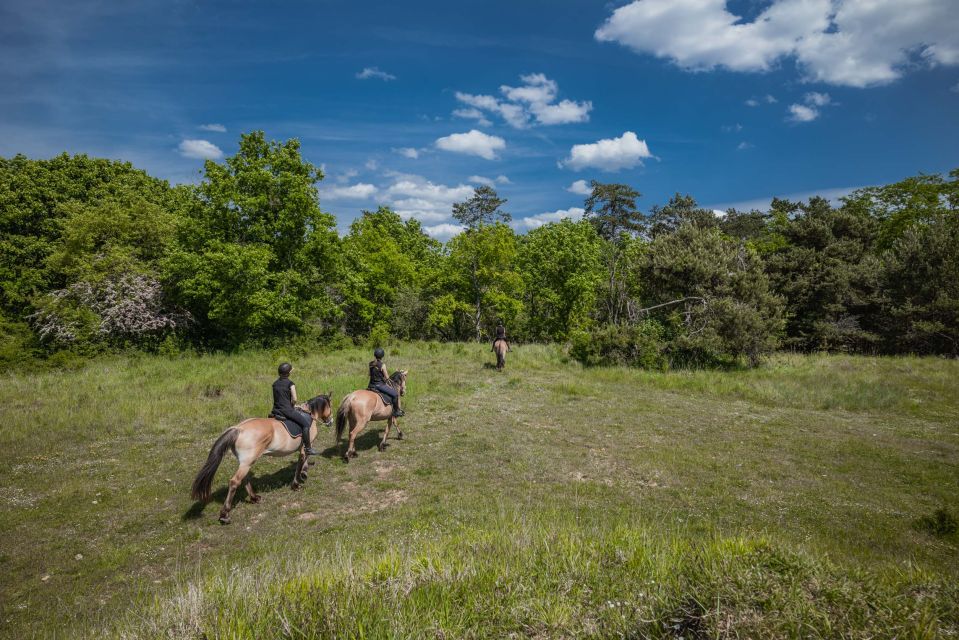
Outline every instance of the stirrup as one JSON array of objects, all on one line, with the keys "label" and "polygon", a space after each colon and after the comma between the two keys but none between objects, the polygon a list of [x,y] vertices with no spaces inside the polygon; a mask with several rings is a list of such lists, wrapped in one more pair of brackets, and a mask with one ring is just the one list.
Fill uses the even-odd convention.
[{"label": "stirrup", "polygon": [[397,409],[393,411],[392,417],[401,417],[405,416],[405,412],[401,409]]}]

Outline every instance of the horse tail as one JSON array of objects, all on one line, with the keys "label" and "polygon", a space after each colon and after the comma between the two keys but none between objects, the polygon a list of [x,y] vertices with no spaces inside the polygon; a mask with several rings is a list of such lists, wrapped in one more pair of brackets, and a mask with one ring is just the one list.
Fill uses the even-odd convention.
[{"label": "horse tail", "polygon": [[352,396],[348,396],[340,405],[336,417],[336,442],[339,443],[347,422],[347,416],[350,406]]},{"label": "horse tail", "polygon": [[211,492],[211,485],[216,472],[227,450],[234,449],[235,443],[239,435],[239,430],[235,427],[230,427],[216,440],[212,446],[207,459],[195,478],[192,486],[191,495],[194,500],[205,501],[209,499]]}]

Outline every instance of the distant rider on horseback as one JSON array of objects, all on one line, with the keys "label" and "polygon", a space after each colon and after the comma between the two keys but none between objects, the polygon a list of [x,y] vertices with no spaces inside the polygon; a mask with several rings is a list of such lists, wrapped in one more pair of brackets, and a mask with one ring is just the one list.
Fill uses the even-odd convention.
[{"label": "distant rider on horseback", "polygon": [[507,343],[507,348],[509,349],[508,343],[506,339],[506,333],[505,328],[501,320],[499,320],[495,329],[495,336],[492,345],[492,351],[495,351],[496,342],[502,340]]},{"label": "distant rider on horseback", "polygon": [[382,360],[386,354],[382,348],[376,348],[374,351],[374,360],[369,363],[369,381],[368,390],[378,392],[387,395],[391,400],[394,417],[403,417],[405,414],[400,407],[400,401],[399,394],[390,384],[390,379],[386,368]]},{"label": "distant rider on horseback", "polygon": [[298,424],[302,431],[302,444],[307,455],[318,455],[318,452],[311,448],[310,435],[313,420],[309,414],[295,407],[297,400],[295,384],[289,378],[293,368],[290,363],[282,363],[278,369],[279,378],[272,384],[273,400],[273,408],[269,416],[282,420],[290,420]]}]

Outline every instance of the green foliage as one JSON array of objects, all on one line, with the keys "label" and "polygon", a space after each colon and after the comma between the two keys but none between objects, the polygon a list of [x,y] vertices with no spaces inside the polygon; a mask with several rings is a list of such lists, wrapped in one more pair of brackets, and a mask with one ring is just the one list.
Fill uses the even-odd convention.
[{"label": "green foliage", "polygon": [[569,333],[591,325],[599,285],[602,280],[602,266],[600,260],[603,244],[589,221],[564,221],[557,223],[551,223],[530,231],[522,241],[518,261],[524,281],[527,318],[525,332],[529,339],[540,341],[565,340]]},{"label": "green foliage", "polygon": [[959,523],[953,515],[946,508],[940,507],[931,514],[925,515],[919,518],[916,522],[916,528],[921,531],[937,536],[948,536],[959,531]]},{"label": "green foliage", "polygon": [[479,342],[499,318],[510,325],[518,318],[523,310],[522,296],[523,280],[517,266],[518,242],[513,228],[498,222],[466,231],[450,239],[441,288],[451,293],[438,297],[431,306],[430,317],[432,325],[446,339],[475,339]]},{"label": "green foliage", "polygon": [[440,245],[424,233],[419,222],[411,219],[405,222],[393,211],[382,207],[375,212],[365,212],[353,222],[343,242],[347,286],[342,287],[341,292],[344,297],[346,328],[351,335],[364,335],[377,323],[395,327],[396,333],[404,337],[412,337],[425,319],[426,308],[423,302],[424,290],[435,281],[441,264]]},{"label": "green foliage", "polygon": [[623,232],[640,232],[645,227],[643,214],[636,208],[636,199],[642,195],[627,185],[611,183],[600,183],[594,180],[590,182],[591,192],[585,201],[585,210],[584,217],[592,222],[595,226],[599,235],[608,241],[616,241]]},{"label": "green foliage", "polygon": [[209,160],[205,164],[205,175],[187,209],[178,230],[177,247],[164,264],[165,277],[176,300],[192,312],[200,340],[216,346],[233,346],[248,342],[264,342],[302,332],[308,321],[333,319],[337,315],[327,288],[340,272],[334,217],[320,211],[315,183],[323,178],[321,171],[301,158],[297,139],[284,142],[267,141],[262,131],[241,136],[238,153],[221,164]]},{"label": "green foliage", "polygon": [[878,307],[877,298],[879,263],[873,251],[879,223],[875,218],[851,208],[833,208],[823,198],[812,198],[806,203],[776,202],[777,210],[789,212],[792,217],[773,220],[784,240],[780,246],[765,253],[766,268],[775,290],[785,298],[788,318],[785,343],[793,348],[847,351],[867,351],[875,348],[879,337],[877,333]]},{"label": "green foliage", "polygon": [[650,244],[644,269],[643,284],[649,306],[670,304],[668,318],[671,358],[674,362],[700,365],[731,363],[744,358],[753,365],[777,346],[783,323],[782,302],[772,291],[758,254],[744,244],[736,242],[716,229],[686,224],[672,234],[659,236]]},{"label": "green foliage", "polygon": [[704,228],[716,228],[720,225],[713,210],[699,208],[694,198],[688,195],[682,196],[677,192],[664,207],[653,206],[648,217],[647,226],[647,233],[652,238],[677,231],[682,226],[688,224]]},{"label": "green foliage", "polygon": [[572,334],[570,340],[570,356],[587,366],[628,366],[652,369],[662,369],[667,366],[665,334],[663,326],[655,320],[646,320],[634,325],[601,325],[589,331],[577,331]]},{"label": "green foliage", "polygon": [[474,188],[474,195],[464,202],[453,204],[452,213],[453,217],[466,227],[472,229],[498,222],[509,223],[513,217],[499,208],[508,201],[499,197],[495,190],[489,184]]}]

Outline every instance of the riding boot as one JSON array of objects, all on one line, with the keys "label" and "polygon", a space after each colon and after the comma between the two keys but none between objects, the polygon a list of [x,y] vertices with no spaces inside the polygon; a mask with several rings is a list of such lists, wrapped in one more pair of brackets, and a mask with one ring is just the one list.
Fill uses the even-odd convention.
[{"label": "riding boot", "polygon": [[310,434],[311,426],[302,430],[302,442],[304,450],[307,455],[318,455],[320,454],[311,447]]},{"label": "riding boot", "polygon": [[400,401],[398,396],[393,401],[393,417],[402,417],[406,414],[400,407]]}]

